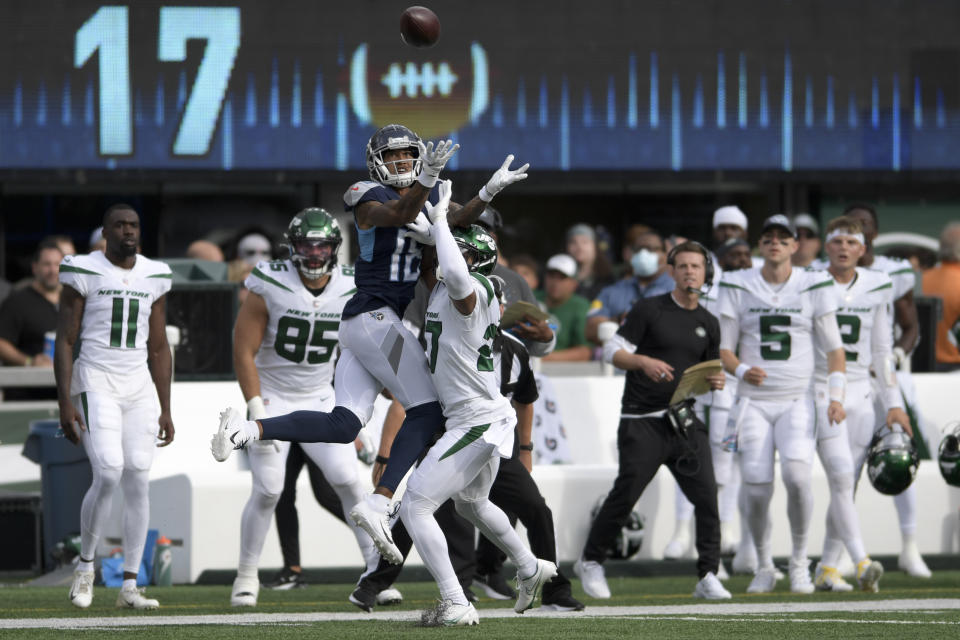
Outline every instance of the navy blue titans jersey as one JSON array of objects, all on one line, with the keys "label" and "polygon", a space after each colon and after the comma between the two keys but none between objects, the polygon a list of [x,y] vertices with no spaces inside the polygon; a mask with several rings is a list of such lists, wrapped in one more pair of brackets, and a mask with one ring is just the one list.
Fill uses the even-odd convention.
[{"label": "navy blue titans jersey", "polygon": [[[421,245],[411,237],[405,227],[374,227],[364,230],[358,228],[355,223],[360,253],[355,265],[355,280],[357,292],[347,303],[343,312],[343,319],[385,306],[392,308],[402,318],[405,309],[414,296],[421,258]],[[391,187],[371,181],[362,181],[354,184],[343,194],[347,212],[352,212],[362,203],[372,201],[383,203],[400,199],[400,195]],[[428,200],[432,205],[439,201],[438,186],[431,190]]]}]

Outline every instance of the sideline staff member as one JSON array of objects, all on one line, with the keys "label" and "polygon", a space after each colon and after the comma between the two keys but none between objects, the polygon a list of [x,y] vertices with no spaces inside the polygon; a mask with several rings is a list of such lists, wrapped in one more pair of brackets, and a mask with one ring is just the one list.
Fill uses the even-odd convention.
[{"label": "sideline staff member", "polygon": [[[720,552],[720,532],[716,489],[707,427],[693,415],[692,400],[668,406],[684,370],[698,363],[719,358],[720,329],[716,318],[698,304],[705,283],[712,280],[713,267],[707,249],[695,241],[678,244],[667,257],[676,286],[672,292],[637,302],[614,337],[604,346],[604,359],[627,371],[618,431],[619,473],[592,526],[581,557],[574,567],[587,594],[596,598],[611,598],[601,563],[638,499],[661,465],[666,464],[695,509],[699,578],[694,597],[723,600],[732,597],[716,577]],[[720,371],[707,377],[712,388],[723,389],[725,375]]]}]

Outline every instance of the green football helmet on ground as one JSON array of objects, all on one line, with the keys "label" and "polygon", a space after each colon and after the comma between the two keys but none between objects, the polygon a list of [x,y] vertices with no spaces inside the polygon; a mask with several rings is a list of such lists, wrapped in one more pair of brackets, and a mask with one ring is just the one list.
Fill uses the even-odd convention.
[{"label": "green football helmet on ground", "polygon": [[919,456],[910,437],[900,429],[891,430],[884,427],[874,437],[867,455],[867,472],[871,483],[878,491],[887,495],[897,495],[910,486],[916,474],[919,463]]},{"label": "green football helmet on ground", "polygon": [[466,260],[470,271],[475,271],[487,276],[491,275],[497,260],[497,245],[493,237],[481,226],[475,224],[468,227],[460,227],[452,229],[452,233]]},{"label": "green football helmet on ground", "polygon": [[[629,559],[636,555],[641,549],[644,536],[644,518],[639,511],[638,505],[634,505],[623,527],[618,532],[612,548],[607,548],[607,556],[616,559]],[[591,522],[595,519],[606,497],[602,495],[595,504],[591,511]]]},{"label": "green football helmet on ground", "polygon": [[947,483],[954,486],[960,487],[960,423],[956,423],[951,426],[947,426],[949,430],[942,440],[939,447],[938,461],[941,474]]},{"label": "green football helmet on ground", "polygon": [[337,263],[337,252],[342,242],[342,234],[336,219],[324,209],[311,207],[301,211],[293,217],[284,236],[285,242],[290,252],[290,258],[306,278],[314,280],[330,272]]}]

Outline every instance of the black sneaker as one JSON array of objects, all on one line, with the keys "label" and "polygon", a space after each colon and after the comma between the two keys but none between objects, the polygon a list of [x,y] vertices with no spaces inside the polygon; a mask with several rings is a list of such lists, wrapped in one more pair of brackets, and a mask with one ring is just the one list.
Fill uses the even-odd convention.
[{"label": "black sneaker", "polygon": [[571,593],[565,593],[561,593],[542,596],[542,604],[541,609],[547,611],[569,612],[570,611],[581,611],[585,608],[584,604],[572,597]]},{"label": "black sneaker", "polygon": [[349,597],[349,601],[367,613],[372,612],[377,602],[377,593],[374,591],[362,585],[358,585]]},{"label": "black sneaker", "polygon": [[516,593],[508,584],[501,574],[478,574],[474,574],[473,584],[480,587],[488,597],[498,600],[512,600],[517,597]]},{"label": "black sneaker", "polygon": [[463,591],[468,603],[473,604],[479,602],[479,599],[475,593],[468,587],[462,587]]},{"label": "black sneaker", "polygon": [[287,590],[306,587],[307,583],[299,572],[296,572],[285,566],[270,582],[264,583],[264,587],[274,590]]}]

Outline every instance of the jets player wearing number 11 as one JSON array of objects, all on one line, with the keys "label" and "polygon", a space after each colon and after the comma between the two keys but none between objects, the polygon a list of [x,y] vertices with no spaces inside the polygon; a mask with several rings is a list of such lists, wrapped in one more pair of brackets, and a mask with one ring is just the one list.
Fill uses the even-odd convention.
[{"label": "jets player wearing number 11", "polygon": [[[458,512],[505,552],[518,569],[518,598],[514,609],[519,614],[530,608],[542,588],[558,571],[554,563],[536,558],[523,544],[504,512],[489,500],[489,492],[498,471],[500,457],[512,456],[516,414],[509,400],[501,394],[497,377],[499,355],[493,353],[493,341],[498,332],[501,311],[491,283],[478,271],[471,272],[446,222],[450,186],[448,180],[437,205],[428,209],[436,244],[438,266],[436,272],[424,271],[425,284],[432,288],[424,325],[430,369],[446,419],[446,433],[432,446],[409,480],[399,512],[418,551],[439,586],[442,601],[441,622],[447,626],[478,624],[477,612],[465,596],[449,558],[446,541],[433,513],[451,497]],[[488,237],[478,226],[476,232]]]},{"label": "jets player wearing number 11", "polygon": [[[356,290],[351,267],[337,265],[337,251],[343,238],[336,220],[322,208],[307,208],[293,217],[284,236],[291,255],[288,259],[258,263],[244,283],[249,292],[239,312],[234,333],[234,364],[250,418],[256,420],[300,410],[330,410],[334,404],[333,374],[342,309]],[[241,543],[238,572],[231,594],[232,606],[256,606],[259,588],[258,562],[283,485],[289,442],[260,440],[247,446],[254,487],[241,516]],[[348,512],[366,493],[357,468],[354,446],[342,443],[305,443],[302,450],[317,464],[339,498],[344,512]],[[375,568],[380,558],[369,535],[350,522],[367,568]]]},{"label": "jets player wearing number 11", "polygon": [[827,360],[829,396],[828,419],[835,423],[844,420],[844,354],[836,319],[837,302],[833,293],[833,282],[828,273],[792,268],[791,257],[798,247],[793,224],[783,214],[767,218],[761,232],[760,245],[764,266],[725,274],[720,283],[721,358],[727,371],[741,379],[736,403],[727,423],[739,431],[738,444],[744,490],[747,495],[747,517],[758,556],[758,568],[747,592],[772,592],[777,578],[767,533],[769,507],[773,492],[774,448],[779,452],[782,476],[787,492],[787,504],[793,545],[790,567],[791,590],[800,593],[813,593],[807,554],[807,539],[813,504],[811,476],[815,446],[813,393],[810,388],[814,361],[814,334],[823,346]]}]

